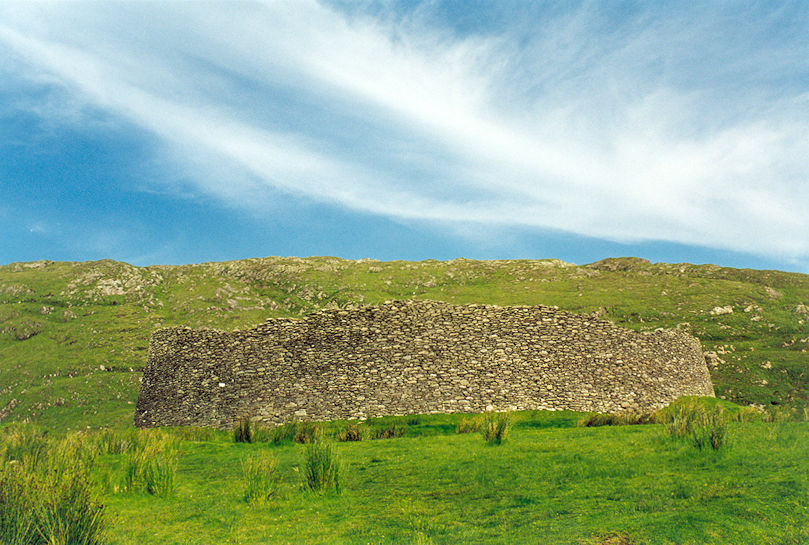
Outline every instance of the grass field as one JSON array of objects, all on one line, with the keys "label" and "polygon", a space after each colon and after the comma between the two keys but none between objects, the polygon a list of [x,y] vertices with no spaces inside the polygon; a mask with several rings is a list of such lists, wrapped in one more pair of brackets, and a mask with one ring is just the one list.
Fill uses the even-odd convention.
[{"label": "grass field", "polygon": [[[305,487],[303,478],[307,445],[285,440],[278,442],[234,443],[231,433],[189,429],[140,431],[140,443],[164,445],[150,451],[154,461],[170,450],[177,463],[171,489],[163,495],[124,485],[133,451],[95,455],[90,472],[97,500],[103,504],[103,544],[313,543],[376,544],[444,543],[635,544],[803,544],[809,540],[809,422],[728,422],[727,443],[718,449],[697,449],[689,438],[669,437],[663,424],[590,427],[575,426],[582,416],[574,413],[529,412],[512,415],[512,428],[506,440],[496,447],[485,442],[479,433],[456,434],[459,423],[469,415],[435,415],[394,419],[362,424],[369,428],[399,427],[405,434],[397,438],[332,443],[340,465],[340,492],[314,493]],[[252,505],[245,500],[244,461],[259,455],[277,460],[277,481],[266,501]],[[108,446],[127,436],[127,432],[114,432],[103,439],[99,433],[81,436],[84,442]]]}]

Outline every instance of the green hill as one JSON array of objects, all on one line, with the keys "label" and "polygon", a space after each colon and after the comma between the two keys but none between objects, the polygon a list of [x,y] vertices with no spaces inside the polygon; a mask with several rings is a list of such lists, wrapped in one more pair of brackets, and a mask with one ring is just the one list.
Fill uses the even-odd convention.
[{"label": "green hill", "polygon": [[507,305],[545,304],[580,313],[596,313],[617,323],[638,330],[680,326],[699,338],[706,352],[717,396],[742,404],[809,406],[809,274],[724,268],[712,265],[654,264],[635,258],[609,259],[581,267],[555,260],[382,262],[371,260],[352,261],[329,257],[308,258],[268,258],[193,265],[137,267],[114,261],[16,263],[0,267],[0,417],[9,421],[30,420],[55,429],[130,425],[151,332],[160,327],[178,325],[232,329],[250,327],[270,317],[299,316],[324,308],[377,303],[392,299],[429,299],[457,303],[481,303]]}]

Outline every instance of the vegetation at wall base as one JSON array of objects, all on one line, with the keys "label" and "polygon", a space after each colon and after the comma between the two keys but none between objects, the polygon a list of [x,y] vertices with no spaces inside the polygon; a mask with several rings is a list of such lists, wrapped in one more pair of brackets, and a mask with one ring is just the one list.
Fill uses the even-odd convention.
[{"label": "vegetation at wall base", "polygon": [[474,416],[461,418],[456,427],[456,432],[460,434],[467,433],[475,433],[480,431],[483,424],[483,418],[479,415]]},{"label": "vegetation at wall base", "polygon": [[249,417],[240,417],[234,426],[233,434],[235,442],[248,443],[253,442],[253,434],[251,420]]},{"label": "vegetation at wall base", "polygon": [[[694,446],[701,450],[707,448],[718,450],[727,445],[727,426],[730,421],[747,419],[749,412],[746,408],[740,407],[735,415],[728,411],[721,405],[708,406],[699,399],[685,399],[652,416],[653,420],[662,423],[667,434],[676,439],[686,439],[691,441]],[[762,420],[766,413],[761,413]]]},{"label": "vegetation at wall base", "polygon": [[584,416],[578,421],[577,425],[584,427],[610,426],[617,425],[632,425],[656,423],[655,414],[649,414],[630,412],[622,413],[589,413]]},{"label": "vegetation at wall base", "polygon": [[508,435],[511,424],[511,419],[509,413],[503,413],[487,412],[484,416],[481,426],[481,432],[484,439],[489,445],[501,445]]},{"label": "vegetation at wall base", "polygon": [[335,436],[336,440],[340,442],[351,441],[361,441],[366,437],[367,433],[366,427],[360,421],[353,421],[346,424],[346,426],[342,429],[338,430]]},{"label": "vegetation at wall base", "polygon": [[406,434],[407,430],[407,427],[403,425],[382,423],[375,426],[371,429],[371,439],[387,439],[400,437]]}]

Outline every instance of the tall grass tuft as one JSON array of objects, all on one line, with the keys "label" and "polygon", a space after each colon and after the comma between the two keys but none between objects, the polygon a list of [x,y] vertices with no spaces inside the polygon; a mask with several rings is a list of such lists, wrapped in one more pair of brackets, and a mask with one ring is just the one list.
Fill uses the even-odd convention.
[{"label": "tall grass tuft", "polygon": [[233,433],[234,442],[239,443],[253,443],[253,433],[251,425],[251,419],[248,417],[240,417],[234,426]]},{"label": "tall grass tuft", "polygon": [[123,432],[109,429],[105,429],[94,435],[96,449],[99,454],[109,454],[113,455],[124,454],[130,451],[135,443],[132,432]]},{"label": "tall grass tuft", "polygon": [[37,466],[47,458],[51,446],[51,442],[46,432],[30,424],[11,424],[4,427],[0,439],[0,460],[9,461],[15,461]]},{"label": "tall grass tuft", "polygon": [[197,442],[208,441],[212,441],[216,439],[218,435],[217,429],[211,428],[199,427],[191,426],[183,426],[179,427],[174,427],[168,430],[171,435],[176,438],[183,441],[193,441]]},{"label": "tall grass tuft", "polygon": [[728,440],[727,429],[727,423],[730,419],[726,411],[720,407],[707,410],[697,402],[681,404],[664,413],[660,418],[664,425],[664,429],[667,435],[680,439],[689,439],[695,447],[701,450],[708,448],[718,450],[727,445]]},{"label": "tall grass tuft", "polygon": [[792,415],[789,410],[781,407],[775,406],[777,407],[772,407],[765,411],[762,415],[762,421],[766,423],[781,423],[786,422],[792,419]]},{"label": "tall grass tuft", "polygon": [[296,435],[297,428],[297,424],[293,422],[289,422],[269,429],[261,428],[257,429],[257,440],[262,442],[266,441],[274,444],[278,444],[289,441],[289,442],[293,441]]},{"label": "tall grass tuft", "polygon": [[336,433],[335,438],[341,442],[362,441],[366,434],[366,430],[360,421],[353,421],[348,423],[345,427]]},{"label": "tall grass tuft", "polygon": [[39,510],[39,533],[43,540],[50,545],[99,545],[104,543],[102,528],[103,505],[95,501],[87,473],[83,470],[70,469],[57,476],[51,476],[47,485],[48,489]]},{"label": "tall grass tuft", "polygon": [[273,456],[268,453],[262,453],[249,456],[242,462],[242,471],[245,487],[244,500],[251,505],[256,505],[264,503],[277,492],[280,477],[278,469],[278,460]]},{"label": "tall grass tuft", "polygon": [[718,450],[727,444],[727,418],[722,411],[716,411],[704,412],[697,418],[692,426],[691,435],[691,439],[693,443],[698,449],[702,450],[709,447],[714,450]]},{"label": "tall grass tuft", "polygon": [[[0,435],[1,458],[0,463],[0,543],[11,545],[73,545],[97,545],[103,543],[103,506],[97,500],[89,472],[97,452],[94,442],[87,434],[70,434],[60,440],[29,429],[4,429]],[[27,445],[21,444],[26,439],[32,442]]]},{"label": "tall grass tuft", "polygon": [[38,543],[39,539],[37,513],[38,499],[41,495],[41,484],[35,480],[30,470],[21,463],[15,460],[0,467],[0,543],[11,545],[25,545]]},{"label": "tall grass tuft", "polygon": [[257,443],[264,442],[269,442],[273,444],[280,444],[286,442],[294,442],[303,444],[312,442],[323,434],[323,429],[320,424],[312,422],[286,422],[288,423],[272,427],[261,424],[252,426],[252,441]]},{"label": "tall grass tuft", "polygon": [[490,412],[485,415],[481,428],[481,432],[485,441],[490,445],[500,445],[507,437],[510,427],[510,415],[507,413],[500,413]]},{"label": "tall grass tuft", "polygon": [[178,461],[175,453],[162,453],[162,454],[147,461],[143,473],[143,480],[145,489],[148,494],[165,497],[171,494],[174,489],[174,479],[176,474]]},{"label": "tall grass tuft", "polygon": [[461,419],[458,423],[456,427],[456,432],[459,434],[471,433],[475,433],[480,431],[483,424],[483,415],[476,415],[472,417],[465,417]]},{"label": "tall grass tuft", "polygon": [[305,445],[304,476],[304,485],[310,490],[317,493],[323,493],[333,489],[338,493],[341,491],[339,462],[331,444],[321,438]]},{"label": "tall grass tuft", "polygon": [[310,422],[302,422],[296,424],[296,427],[293,439],[294,442],[303,444],[315,442],[321,438],[323,434],[323,430],[319,424]]},{"label": "tall grass tuft", "polygon": [[59,441],[56,441],[50,446],[46,463],[50,465],[55,471],[67,467],[81,467],[88,470],[93,466],[97,455],[99,454],[96,443],[86,433],[80,432],[76,432],[67,435]]},{"label": "tall grass tuft", "polygon": [[691,434],[691,432],[697,420],[700,419],[705,412],[704,408],[695,402],[689,402],[669,407],[668,411],[658,414],[659,421],[664,425],[664,429],[667,435],[677,438],[683,438]]},{"label": "tall grass tuft", "polygon": [[421,422],[421,417],[417,415],[408,415],[405,420],[405,424],[409,426],[415,426],[420,424]]},{"label": "tall grass tuft", "polygon": [[141,437],[129,454],[124,469],[123,490],[127,492],[142,490],[151,495],[162,496],[168,496],[173,491],[178,459],[176,442],[169,435],[150,434]]},{"label": "tall grass tuft", "polygon": [[389,423],[376,426],[371,431],[371,439],[386,439],[402,437],[407,431],[405,427],[394,423]]},{"label": "tall grass tuft", "polygon": [[752,422],[761,420],[762,413],[759,409],[752,407],[741,407],[736,413],[732,415],[732,420],[739,422]]},{"label": "tall grass tuft", "polygon": [[582,427],[614,426],[648,424],[655,423],[655,418],[653,414],[649,414],[630,412],[624,412],[622,413],[591,413],[580,418],[577,422],[577,426]]}]

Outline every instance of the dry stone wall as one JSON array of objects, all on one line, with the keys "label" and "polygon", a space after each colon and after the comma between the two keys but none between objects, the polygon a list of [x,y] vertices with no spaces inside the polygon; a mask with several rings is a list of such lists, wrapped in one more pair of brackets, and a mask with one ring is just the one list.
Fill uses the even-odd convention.
[{"label": "dry stone wall", "polygon": [[271,319],[253,329],[233,332],[179,328],[160,329],[153,334],[135,416],[137,426],[187,425],[228,427],[243,414],[274,424],[294,420],[349,419],[402,414],[499,410],[557,409],[606,412],[655,410],[683,395],[714,395],[710,376],[698,340],[676,329],[642,334],[587,315],[579,315],[544,306],[506,307],[407,301],[351,310],[326,310],[301,319]]}]

